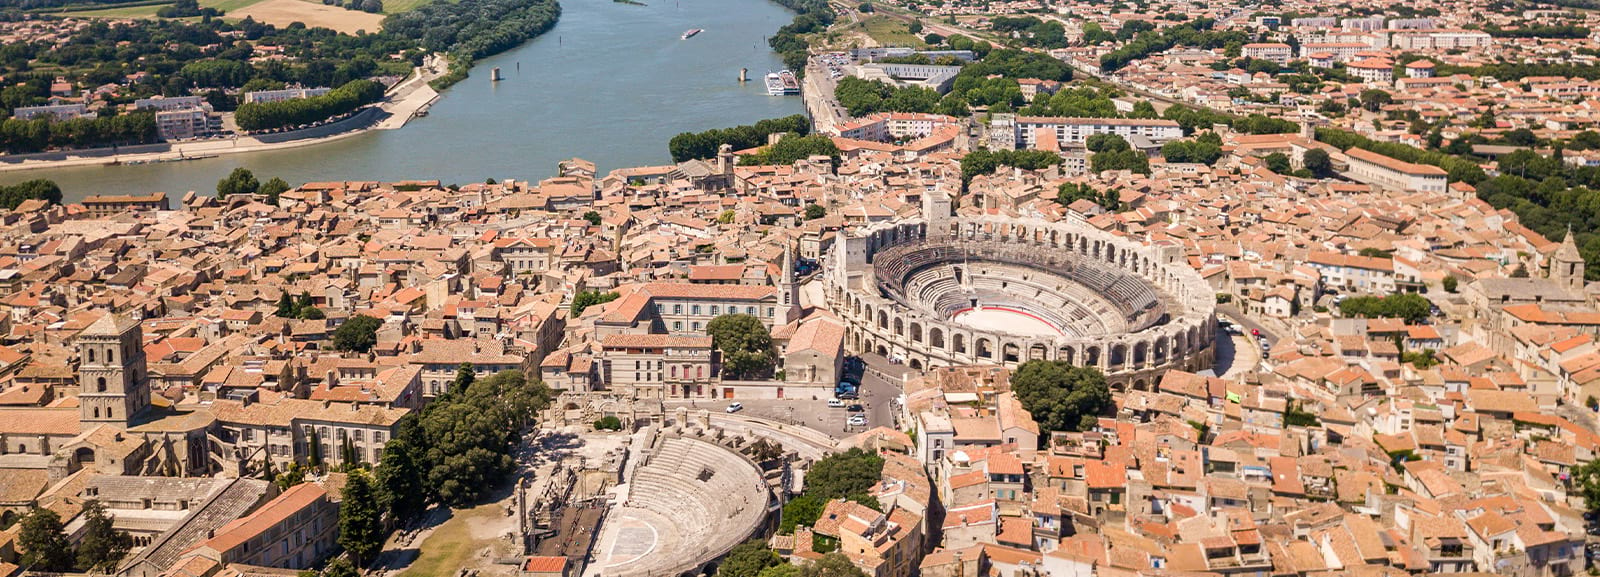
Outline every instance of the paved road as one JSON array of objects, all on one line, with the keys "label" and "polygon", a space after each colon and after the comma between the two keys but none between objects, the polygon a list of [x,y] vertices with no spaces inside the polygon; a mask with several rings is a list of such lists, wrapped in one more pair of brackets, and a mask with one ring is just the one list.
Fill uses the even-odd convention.
[{"label": "paved road", "polygon": [[1253,330],[1260,331],[1262,335],[1266,337],[1269,342],[1277,343],[1280,338],[1281,328],[1272,327],[1242,313],[1238,308],[1231,304],[1222,304],[1217,306],[1217,315],[1225,317],[1244,327],[1246,334]]}]

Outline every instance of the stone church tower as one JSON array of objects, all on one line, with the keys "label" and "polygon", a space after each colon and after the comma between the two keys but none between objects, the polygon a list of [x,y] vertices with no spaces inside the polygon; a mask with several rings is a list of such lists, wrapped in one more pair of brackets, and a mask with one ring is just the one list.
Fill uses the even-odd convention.
[{"label": "stone church tower", "polygon": [[1558,282],[1563,287],[1569,290],[1581,292],[1585,284],[1585,266],[1584,261],[1577,247],[1572,233],[1569,229],[1561,245],[1552,255],[1549,272],[1549,278]]},{"label": "stone church tower", "polygon": [[150,390],[139,322],[113,313],[105,315],[78,334],[76,341],[79,357],[79,395],[82,427],[86,430],[96,425],[104,424],[124,429],[137,422],[150,406]]}]

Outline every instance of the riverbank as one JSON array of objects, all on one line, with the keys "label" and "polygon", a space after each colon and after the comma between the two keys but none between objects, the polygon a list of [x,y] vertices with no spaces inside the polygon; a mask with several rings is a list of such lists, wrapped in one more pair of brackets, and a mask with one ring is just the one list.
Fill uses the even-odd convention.
[{"label": "riverbank", "polygon": [[391,130],[401,128],[432,104],[440,95],[429,84],[448,70],[448,61],[443,55],[432,55],[403,81],[390,88],[383,101],[336,122],[292,132],[254,136],[237,136],[233,138],[115,148],[102,148],[0,156],[0,172],[76,167],[132,165],[185,161],[227,155],[289,149],[333,142],[375,130]]}]

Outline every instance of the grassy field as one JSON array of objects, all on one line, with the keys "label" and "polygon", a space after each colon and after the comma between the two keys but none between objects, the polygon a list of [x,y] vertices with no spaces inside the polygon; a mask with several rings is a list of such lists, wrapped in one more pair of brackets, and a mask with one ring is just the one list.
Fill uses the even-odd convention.
[{"label": "grassy field", "polygon": [[429,577],[453,575],[462,567],[466,565],[469,559],[484,544],[471,536],[471,524],[495,517],[502,510],[500,505],[491,503],[468,510],[456,511],[455,515],[432,532],[420,545],[421,553],[399,577]]},{"label": "grassy field", "polygon": [[384,0],[384,6],[383,14],[394,14],[411,10],[431,2],[433,0]]},{"label": "grassy field", "polygon": [[910,33],[906,22],[884,15],[874,15],[865,18],[860,24],[863,28],[865,33],[881,45],[890,46],[907,46],[915,48],[922,48],[926,46],[925,42],[918,36]]}]

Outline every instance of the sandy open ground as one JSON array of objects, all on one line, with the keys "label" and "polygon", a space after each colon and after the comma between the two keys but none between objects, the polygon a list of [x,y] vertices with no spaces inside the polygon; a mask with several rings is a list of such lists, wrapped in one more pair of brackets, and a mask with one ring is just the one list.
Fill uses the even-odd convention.
[{"label": "sandy open ground", "polygon": [[257,21],[280,26],[284,26],[296,21],[302,22],[309,27],[324,27],[340,32],[353,34],[359,30],[375,32],[381,29],[383,15],[350,10],[302,0],[265,0],[246,7],[228,12],[227,17],[234,18],[252,17]]}]

